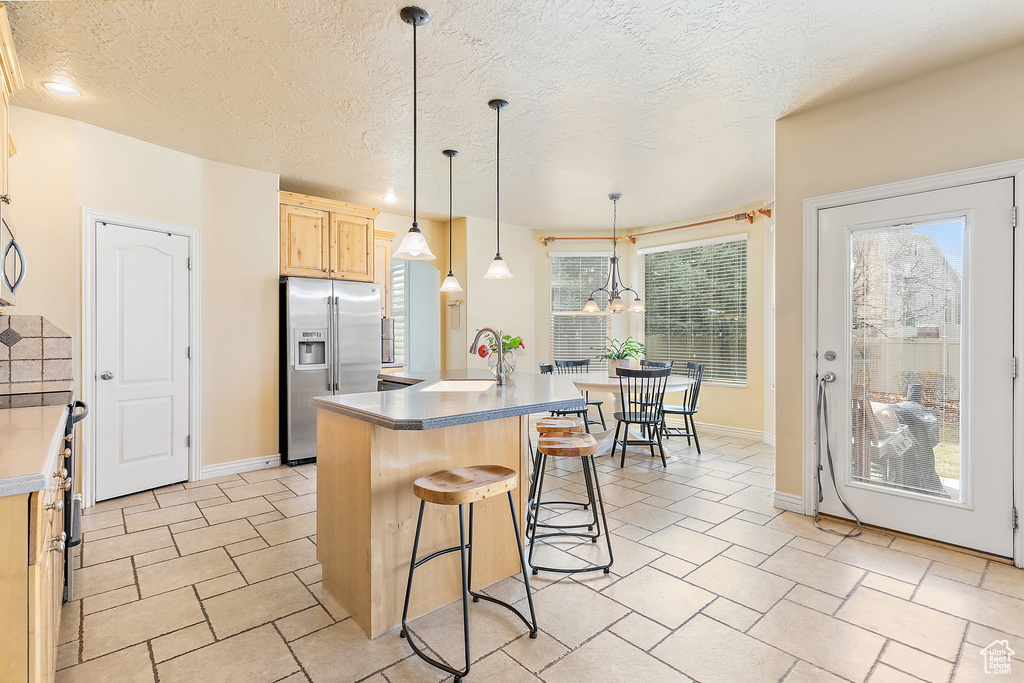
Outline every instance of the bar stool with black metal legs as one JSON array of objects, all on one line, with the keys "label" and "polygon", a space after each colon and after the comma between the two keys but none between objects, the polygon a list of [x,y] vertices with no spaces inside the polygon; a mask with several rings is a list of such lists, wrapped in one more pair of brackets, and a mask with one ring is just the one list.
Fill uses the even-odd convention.
[{"label": "bar stool with black metal legs", "polygon": [[[535,497],[538,502],[536,511],[532,518],[528,535],[529,541],[529,562],[534,574],[543,571],[569,574],[600,570],[608,574],[613,563],[613,555],[594,455],[597,450],[597,441],[591,434],[571,434],[563,436],[544,435],[538,439],[538,449],[541,454]],[[542,525],[538,522],[542,505],[543,483],[548,457],[572,457],[581,459],[589,506],[594,510],[593,534],[571,529],[588,525]],[[590,563],[586,566],[574,568],[543,566],[534,563],[534,553],[538,541],[546,538],[563,537],[589,540],[594,544],[602,534],[605,538],[608,554],[607,564]],[[538,527],[557,529],[546,533],[538,533]],[[596,514],[600,509],[600,521]]]},{"label": "bar stool with black metal legs", "polygon": [[[536,426],[540,438],[560,436],[572,436],[584,433],[584,425],[582,419],[567,417],[552,417],[539,419]],[[541,502],[535,497],[542,454],[538,447],[534,452],[530,478],[526,527],[526,534],[528,540],[534,527],[532,523],[533,517],[540,511]],[[592,531],[597,522],[596,509],[591,508],[593,518],[591,522],[580,524],[564,524],[538,523],[537,527],[558,529],[587,527],[587,531]],[[579,507],[586,510],[592,506],[589,500],[585,502],[562,500],[556,501],[544,501],[543,506],[548,509],[554,506],[564,506]]]},{"label": "bar stool with black metal legs", "polygon": [[[414,481],[414,494],[421,499],[402,617],[401,637],[406,638],[415,654],[428,663],[454,676],[457,683],[470,672],[470,653],[468,599],[471,595],[474,603],[482,599],[503,606],[518,616],[530,630],[530,638],[537,638],[538,627],[512,493],[518,483],[518,475],[514,470],[498,465],[482,465],[442,470]],[[414,637],[419,638],[409,627],[407,619],[414,574],[416,568],[437,557],[459,550],[461,559],[465,657],[465,668],[459,671],[446,662],[437,660],[427,655],[417,646]],[[521,612],[509,604],[471,589],[472,572],[474,503],[502,493],[507,494],[514,532],[519,553],[531,618],[527,619]],[[416,559],[425,506],[427,502],[440,505],[459,505],[460,545],[438,551],[421,560]],[[469,504],[469,543],[466,542],[464,507]]]}]

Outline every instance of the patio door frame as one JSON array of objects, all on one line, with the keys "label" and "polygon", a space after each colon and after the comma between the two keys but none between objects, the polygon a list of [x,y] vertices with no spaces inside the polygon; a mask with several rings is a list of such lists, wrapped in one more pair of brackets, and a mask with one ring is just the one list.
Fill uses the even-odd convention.
[{"label": "patio door frame", "polygon": [[[826,209],[1006,178],[1014,178],[1014,207],[1024,205],[1024,159],[1016,160],[813,197],[805,200],[803,208],[803,384],[803,510],[805,515],[813,515],[815,491],[815,451],[814,430],[816,414],[818,323],[818,244],[819,212]],[[1024,381],[1019,370],[1013,385],[1013,498],[1015,507],[1024,500]],[[1024,359],[1024,339],[1019,331],[1024,315],[1024,237],[1014,240],[1014,288],[1013,307],[1014,323],[1013,356],[1019,361]],[[1024,568],[1024,519],[1013,532],[1013,561],[1016,566]],[[1020,230],[1021,218],[1007,215],[1006,229]],[[1007,373],[1011,361],[1007,358]]]}]

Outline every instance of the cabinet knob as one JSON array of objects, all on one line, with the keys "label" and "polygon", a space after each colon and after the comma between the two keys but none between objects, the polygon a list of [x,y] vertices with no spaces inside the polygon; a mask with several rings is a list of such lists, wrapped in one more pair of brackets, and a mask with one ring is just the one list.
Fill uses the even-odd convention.
[{"label": "cabinet knob", "polygon": [[65,436],[65,441],[69,443],[73,442],[73,435],[74,434],[70,433]]},{"label": "cabinet knob", "polygon": [[325,268],[323,270],[324,273],[327,273],[329,269]]},{"label": "cabinet knob", "polygon": [[64,479],[68,477],[68,472],[66,468],[62,468],[62,469],[55,473],[54,472],[53,478]]},{"label": "cabinet knob", "polygon": [[332,269],[331,271],[332,273],[336,273],[339,271],[336,269]]},{"label": "cabinet knob", "polygon": [[44,510],[48,510],[47,511],[55,509],[59,512],[63,512],[64,504],[62,499],[54,503],[49,504],[44,506]]},{"label": "cabinet knob", "polygon": [[66,548],[66,532],[62,532],[59,538],[55,537],[50,539],[51,547],[48,549],[51,551],[55,551],[63,553]]},{"label": "cabinet knob", "polygon": [[73,481],[69,478],[67,478],[62,481],[62,486],[59,488],[61,488],[65,491],[69,491],[71,487]]},{"label": "cabinet knob", "polygon": [[72,453],[72,452],[71,448],[66,448],[63,453],[63,457],[66,459],[70,457]]}]

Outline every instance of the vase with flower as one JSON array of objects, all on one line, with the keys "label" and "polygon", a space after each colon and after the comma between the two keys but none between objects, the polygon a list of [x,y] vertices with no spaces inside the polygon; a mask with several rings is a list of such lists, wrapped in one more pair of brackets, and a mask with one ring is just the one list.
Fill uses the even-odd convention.
[{"label": "vase with flower", "polygon": [[[516,363],[515,351],[519,349],[526,349],[522,337],[502,334],[500,351],[502,355],[505,378],[509,377],[515,369]],[[477,350],[479,356],[487,359],[488,366],[492,373],[497,374],[499,348],[492,337],[487,344],[481,344]]]}]

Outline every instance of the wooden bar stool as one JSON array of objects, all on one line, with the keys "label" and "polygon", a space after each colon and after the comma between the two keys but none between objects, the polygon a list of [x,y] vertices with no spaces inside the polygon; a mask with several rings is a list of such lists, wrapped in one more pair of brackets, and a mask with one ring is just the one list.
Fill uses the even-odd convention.
[{"label": "wooden bar stool", "polygon": [[[467,467],[441,470],[413,481],[414,494],[421,499],[402,617],[401,637],[406,638],[415,654],[428,663],[453,675],[458,683],[469,673],[471,659],[470,655],[468,597],[472,596],[474,603],[482,599],[503,606],[517,615],[530,628],[530,638],[537,638],[538,628],[512,493],[518,483],[518,475],[514,470],[498,465],[480,465]],[[461,556],[465,655],[465,668],[461,671],[442,661],[436,660],[427,655],[415,644],[413,632],[406,623],[415,569],[434,558],[458,550]],[[503,493],[507,495],[531,616],[529,620],[512,605],[481,593],[474,592],[470,587],[472,576],[474,503]],[[459,505],[460,545],[438,551],[421,560],[416,559],[425,506],[427,502],[440,505]],[[467,545],[464,520],[464,507],[469,504],[469,541]]]},{"label": "wooden bar stool", "polygon": [[[585,421],[580,418],[563,416],[542,418],[537,421],[536,429],[541,437],[548,436],[568,436],[585,433]],[[530,486],[528,494],[528,502],[526,528],[528,539],[533,527],[531,518],[537,513],[539,506],[539,500],[535,498],[537,480],[542,455],[539,449],[535,449],[530,478]],[[575,501],[549,501],[544,504],[548,506],[555,505],[579,506],[584,509],[588,509],[589,503],[582,503]],[[590,527],[592,525],[575,525]],[[552,526],[541,524],[537,526]]]},{"label": "wooden bar stool", "polygon": [[[575,433],[567,435],[554,436],[549,434],[540,437],[538,441],[540,460],[537,476],[536,505],[528,535],[530,545],[529,560],[534,575],[541,570],[566,574],[600,570],[609,573],[613,560],[611,544],[594,456],[597,450],[597,441],[592,435]],[[589,524],[557,525],[539,523],[540,502],[543,491],[543,480],[549,457],[580,457],[584,476],[588,499],[587,505],[593,511],[593,521]],[[559,537],[584,538],[595,544],[602,533],[605,537],[608,554],[607,564],[591,563],[587,566],[578,568],[566,568],[538,566],[533,559],[537,541],[544,538]],[[550,532],[538,534],[537,527],[557,529]],[[570,529],[588,526],[589,533]],[[600,522],[596,514],[600,508]]]}]

